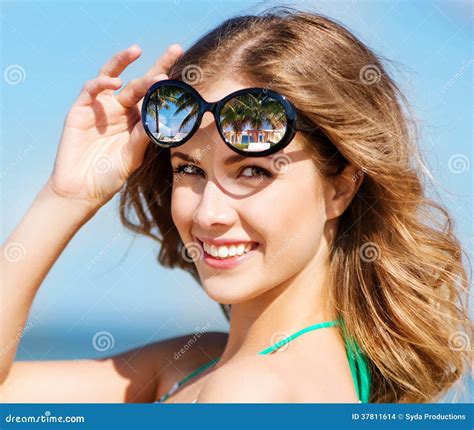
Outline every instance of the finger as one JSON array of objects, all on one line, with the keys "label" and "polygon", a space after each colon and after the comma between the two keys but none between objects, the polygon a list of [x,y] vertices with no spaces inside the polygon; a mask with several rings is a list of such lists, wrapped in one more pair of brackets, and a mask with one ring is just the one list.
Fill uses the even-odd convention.
[{"label": "finger", "polygon": [[104,76],[117,77],[124,71],[127,66],[140,57],[141,53],[141,49],[138,45],[134,44],[125,50],[120,52],[115,55],[103,66],[99,72],[99,76],[103,75]]},{"label": "finger", "polygon": [[184,52],[182,47],[178,44],[174,44],[169,46],[165,52],[161,55],[155,63],[148,71],[145,76],[153,76],[161,74],[168,74],[170,68],[176,61]]},{"label": "finger", "polygon": [[124,162],[125,165],[129,166],[130,173],[135,170],[142,164],[145,152],[150,140],[144,129],[141,121],[138,122],[133,129],[129,140],[121,149]]},{"label": "finger", "polygon": [[99,76],[86,82],[81,91],[78,98],[76,103],[83,106],[88,105],[94,100],[97,95],[106,90],[117,90],[122,86],[122,82],[120,78],[117,77]]},{"label": "finger", "polygon": [[146,76],[142,78],[130,81],[124,89],[118,94],[116,96],[117,101],[125,107],[130,108],[138,104],[140,100],[144,97],[147,91],[154,83],[164,79],[168,79],[168,76],[165,74],[160,74],[157,76]]}]

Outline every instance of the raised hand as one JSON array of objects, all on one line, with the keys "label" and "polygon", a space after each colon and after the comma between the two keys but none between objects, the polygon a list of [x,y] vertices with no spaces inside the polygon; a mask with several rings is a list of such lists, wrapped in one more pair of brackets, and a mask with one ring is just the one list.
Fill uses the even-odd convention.
[{"label": "raised hand", "polygon": [[66,117],[53,171],[47,184],[54,192],[62,197],[84,200],[94,208],[98,208],[107,202],[122,186],[131,173],[141,165],[149,140],[142,126],[140,112],[142,100],[148,88],[154,83],[167,77],[168,70],[182,54],[182,48],[178,45],[171,45],[143,77],[133,80],[118,94],[114,92],[122,87],[120,76],[127,66],[141,56],[141,50],[136,44],[115,55],[101,69],[97,77],[87,82]]}]

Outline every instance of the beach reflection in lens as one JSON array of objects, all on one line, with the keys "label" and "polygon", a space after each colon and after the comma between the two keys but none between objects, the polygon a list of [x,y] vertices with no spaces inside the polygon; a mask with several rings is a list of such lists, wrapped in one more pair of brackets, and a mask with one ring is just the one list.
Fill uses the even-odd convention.
[{"label": "beach reflection in lens", "polygon": [[264,93],[245,93],[234,97],[225,103],[220,113],[220,125],[226,141],[234,147],[243,151],[256,152],[267,150],[281,141],[286,131],[287,125],[287,117],[283,106],[279,101]]},{"label": "beach reflection in lens", "polygon": [[156,137],[163,145],[177,143],[184,139],[192,129],[196,121],[199,108],[197,101],[191,92],[177,86],[167,85],[158,88],[150,97],[148,101],[146,113],[146,126],[155,138]]}]

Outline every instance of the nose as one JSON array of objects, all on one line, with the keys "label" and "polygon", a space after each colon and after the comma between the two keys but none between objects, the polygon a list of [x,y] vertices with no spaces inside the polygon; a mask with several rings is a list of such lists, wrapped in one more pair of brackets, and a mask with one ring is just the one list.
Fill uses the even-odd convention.
[{"label": "nose", "polygon": [[229,226],[236,222],[237,214],[230,197],[225,194],[213,181],[207,181],[202,194],[201,199],[197,208],[193,215],[193,221],[200,226],[201,229],[206,230],[214,229],[220,225]]}]

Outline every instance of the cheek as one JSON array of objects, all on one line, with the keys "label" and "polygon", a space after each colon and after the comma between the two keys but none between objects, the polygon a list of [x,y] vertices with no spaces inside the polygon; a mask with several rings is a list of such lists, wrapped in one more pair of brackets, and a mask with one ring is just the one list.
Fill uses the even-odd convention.
[{"label": "cheek", "polygon": [[177,187],[172,190],[171,207],[171,213],[172,219],[183,241],[187,241],[190,239],[186,236],[186,232],[189,231],[193,221],[193,215],[196,209],[195,202],[195,198],[194,194],[184,187]]},{"label": "cheek", "polygon": [[[287,183],[279,189],[275,189],[275,193],[265,196],[265,202],[260,201],[267,209],[262,211],[262,204],[258,210],[254,210],[252,217],[255,221],[254,226],[261,226],[260,232],[265,244],[265,265],[271,265],[272,271],[301,269],[316,253],[320,245],[326,219],[322,187],[315,181],[309,180],[305,183],[298,179],[293,183]],[[285,261],[292,261],[293,265],[280,264]]]}]

